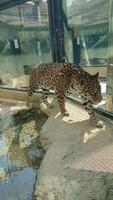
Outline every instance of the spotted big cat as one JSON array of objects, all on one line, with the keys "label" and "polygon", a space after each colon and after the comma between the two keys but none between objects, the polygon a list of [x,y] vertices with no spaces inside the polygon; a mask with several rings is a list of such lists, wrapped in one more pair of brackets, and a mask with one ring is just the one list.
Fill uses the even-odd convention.
[{"label": "spotted big cat", "polygon": [[90,117],[90,119],[93,125],[97,127],[101,127],[104,125],[97,120],[94,109],[93,104],[97,104],[98,103],[102,100],[101,87],[98,78],[99,74],[98,72],[94,75],[92,75],[87,72],[81,67],[77,65],[69,63],[45,63],[47,64],[43,64],[37,65],[32,67],[29,76],[29,86],[27,98],[27,106],[29,106],[29,104],[31,97],[35,91],[36,89],[41,88],[43,92],[42,93],[42,99],[44,103],[48,106],[49,104],[47,100],[47,98],[50,92],[48,91],[53,90],[54,90],[58,101],[60,111],[64,117],[69,115],[65,107],[65,96],[66,92],[70,90],[70,88],[77,90],[83,101],[83,105],[84,107],[87,111]]}]

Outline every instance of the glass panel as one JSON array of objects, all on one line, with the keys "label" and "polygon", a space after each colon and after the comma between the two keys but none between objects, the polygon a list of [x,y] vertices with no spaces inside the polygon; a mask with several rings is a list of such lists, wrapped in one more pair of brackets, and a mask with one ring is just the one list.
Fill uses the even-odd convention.
[{"label": "glass panel", "polygon": [[[65,10],[65,14],[67,17],[68,25],[73,32],[74,30],[74,37],[72,37],[73,43],[76,43],[75,47],[75,49],[77,45],[79,45],[75,40],[79,38],[80,48],[80,56],[79,54],[80,60],[80,64],[83,66],[104,66],[107,64],[108,46],[108,39],[109,15],[109,11],[110,1],[102,0],[67,0],[67,4],[67,9],[63,9]],[[67,37],[68,41],[70,40]],[[66,42],[67,44],[67,39]]]},{"label": "glass panel", "polygon": [[108,63],[107,78],[107,89],[106,104],[106,110],[113,113],[113,0],[111,0],[110,3],[110,16],[109,31],[109,37],[108,41],[109,41],[108,57]]},{"label": "glass panel", "polygon": [[0,66],[1,82],[1,86],[17,88],[22,87],[27,87],[27,77],[24,75],[28,74],[31,65],[38,64],[42,62],[51,62],[51,56],[50,39],[49,28],[47,2],[46,0],[36,1],[29,1],[25,3],[20,5],[0,12]]},{"label": "glass panel", "polygon": [[[102,89],[103,101],[97,107],[107,111],[112,112],[113,110],[113,64],[112,47],[113,41],[112,37],[113,33],[113,0],[70,0],[63,0],[64,25],[66,24],[64,31],[65,31],[65,46],[67,53],[68,60],[75,63],[79,63],[83,67],[85,67],[85,70],[94,75],[98,71],[99,71],[101,87]],[[68,44],[71,44],[69,49]],[[74,96],[77,98],[79,96]],[[108,66],[109,63],[109,68]]]}]

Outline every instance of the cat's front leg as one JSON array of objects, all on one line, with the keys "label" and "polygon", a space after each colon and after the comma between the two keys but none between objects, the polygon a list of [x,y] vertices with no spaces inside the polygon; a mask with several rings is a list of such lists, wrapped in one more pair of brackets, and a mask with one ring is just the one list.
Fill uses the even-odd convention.
[{"label": "cat's front leg", "polygon": [[62,94],[58,91],[56,91],[56,94],[59,106],[60,112],[61,112],[63,116],[69,116],[69,114],[66,109],[65,106],[65,96],[62,92]]},{"label": "cat's front leg", "polygon": [[98,121],[95,115],[95,113],[92,103],[89,101],[85,101],[83,104],[83,105],[85,109],[88,113],[90,117],[91,123],[95,126],[99,128],[102,128],[103,126],[103,122],[102,121]]}]

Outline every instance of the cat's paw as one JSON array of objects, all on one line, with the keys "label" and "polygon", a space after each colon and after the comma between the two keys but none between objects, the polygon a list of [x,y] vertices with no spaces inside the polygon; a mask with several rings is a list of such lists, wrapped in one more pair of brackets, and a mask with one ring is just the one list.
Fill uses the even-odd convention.
[{"label": "cat's paw", "polygon": [[26,102],[26,105],[27,107],[31,107],[31,103],[30,102]]},{"label": "cat's paw", "polygon": [[69,114],[66,110],[63,114],[62,112],[63,116],[69,116]]},{"label": "cat's paw", "polygon": [[98,121],[96,124],[96,127],[99,128],[103,128],[104,124],[102,121]]}]

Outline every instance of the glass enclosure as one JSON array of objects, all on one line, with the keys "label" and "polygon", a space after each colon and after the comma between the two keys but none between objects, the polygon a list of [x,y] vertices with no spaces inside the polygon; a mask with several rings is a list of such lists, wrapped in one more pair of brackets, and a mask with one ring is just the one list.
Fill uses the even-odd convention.
[{"label": "glass enclosure", "polygon": [[0,74],[3,82],[2,86],[9,87],[17,88],[26,86],[26,82],[27,80],[25,75],[28,74],[30,66],[44,62],[51,62],[51,57],[50,38],[49,25],[47,0],[42,0],[37,3],[33,1],[29,1],[20,5],[4,10],[0,12]]},{"label": "glass enclosure", "polygon": [[113,111],[113,99],[112,78],[113,80],[112,71],[112,42],[112,26],[113,22],[112,17],[113,9],[112,0],[60,0],[56,1],[50,0],[40,0],[25,1],[23,0],[22,3],[13,7],[5,9],[1,9],[0,14],[0,85],[1,87],[18,88],[22,89],[28,87],[28,76],[31,66],[39,63],[58,62],[70,62],[78,64],[85,68],[85,70],[94,75],[99,70],[100,78],[100,82],[102,87],[103,101],[98,106],[98,107],[108,111]]},{"label": "glass enclosure", "polygon": [[[69,100],[66,105],[69,110],[69,118],[62,119],[56,109],[45,109],[42,104],[39,110],[39,105],[41,98],[40,91],[36,91],[30,103],[34,106],[26,106],[26,97],[29,81],[29,73],[32,66],[42,63],[58,62],[62,63],[67,62],[78,64],[90,74],[95,74],[99,71],[99,79],[101,86],[103,100],[96,107],[98,112],[102,114],[99,118],[103,118],[102,115],[109,116],[113,120],[113,0],[12,0],[0,0],[0,200],[30,200],[36,199],[35,191],[39,185],[40,190],[39,194],[41,199],[65,199],[76,199],[76,193],[79,199],[108,199],[110,195],[113,200],[113,190],[112,177],[113,169],[112,165],[113,139],[112,134],[113,124],[110,119],[106,119],[103,128],[96,123],[94,123],[96,127],[90,126],[89,121],[89,117],[83,108]],[[81,100],[77,92],[73,91],[69,97],[80,102]],[[37,171],[44,156],[47,150],[46,158],[43,164],[42,170],[37,177]],[[61,103],[63,110],[63,96],[59,94],[59,104],[61,99]],[[55,108],[53,98],[49,98],[49,103]],[[90,108],[87,108],[93,120],[94,116]],[[93,191],[96,187],[96,197],[92,198]],[[43,97],[45,103],[46,101],[47,89]],[[41,172],[44,177],[40,180]],[[94,184],[90,187],[89,181]],[[44,191],[44,198],[41,196]],[[87,186],[87,195],[85,192]],[[46,125],[42,128],[46,121]],[[49,193],[45,192],[49,189]],[[42,145],[40,138],[42,138]],[[60,194],[57,195],[58,190]]]}]

